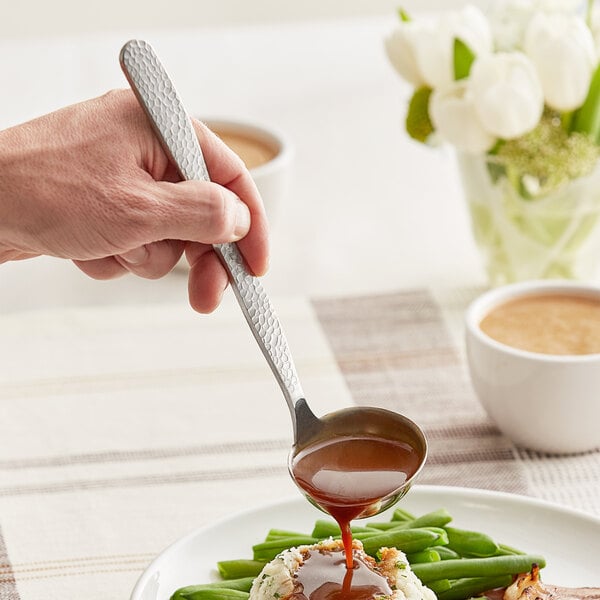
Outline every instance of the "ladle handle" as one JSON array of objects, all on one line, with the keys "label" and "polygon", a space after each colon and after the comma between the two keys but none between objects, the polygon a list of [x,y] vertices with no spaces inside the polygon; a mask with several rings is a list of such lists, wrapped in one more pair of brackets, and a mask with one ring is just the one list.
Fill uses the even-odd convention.
[{"label": "ladle handle", "polygon": [[[185,180],[200,180],[209,181],[209,175],[197,136],[191,121],[168,75],[151,46],[143,40],[131,40],[125,44],[120,53],[121,66],[138,100],[148,116],[166,152]],[[225,243],[212,246],[229,274],[231,286],[254,336],[286,398],[292,417],[295,436],[296,432],[296,403],[304,396],[290,351],[279,321],[267,294],[258,278],[249,272],[236,243]]]}]

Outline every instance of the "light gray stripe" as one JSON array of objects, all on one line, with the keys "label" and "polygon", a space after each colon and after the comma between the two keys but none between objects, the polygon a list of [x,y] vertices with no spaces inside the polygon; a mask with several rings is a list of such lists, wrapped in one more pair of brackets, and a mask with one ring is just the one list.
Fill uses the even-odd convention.
[{"label": "light gray stripe", "polygon": [[284,450],[291,448],[291,440],[280,439],[282,440],[261,440],[222,444],[212,444],[150,449],[122,450],[114,450],[92,453],[44,457],[35,457],[24,459],[0,460],[0,470],[17,470],[27,468],[46,468],[78,465],[119,462],[133,462],[157,460],[182,457],[225,454],[267,452]]},{"label": "light gray stripe", "polygon": [[106,479],[80,480],[53,482],[37,484],[10,486],[0,488],[0,497],[28,495],[35,495],[115,488],[125,488],[194,483],[216,481],[237,480],[244,481],[248,480],[284,476],[288,473],[286,466],[279,463],[275,466],[267,466],[250,469],[209,471],[195,471],[164,474],[135,476]]}]

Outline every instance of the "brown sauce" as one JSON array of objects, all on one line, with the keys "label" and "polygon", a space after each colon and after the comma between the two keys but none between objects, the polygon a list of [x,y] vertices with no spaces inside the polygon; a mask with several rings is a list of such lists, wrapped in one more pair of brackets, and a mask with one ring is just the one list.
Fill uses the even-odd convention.
[{"label": "brown sauce", "polygon": [[258,138],[240,131],[212,129],[229,148],[233,150],[244,162],[248,169],[252,169],[262,165],[272,160],[277,154],[277,149]]},{"label": "brown sauce", "polygon": [[421,458],[415,449],[406,442],[374,436],[363,435],[359,436],[340,436],[318,442],[303,449],[292,459],[291,468],[296,482],[311,498],[337,521],[342,531],[347,568],[352,570],[353,562],[350,522],[357,517],[377,513],[380,502],[399,488],[419,469]]},{"label": "brown sauce", "polygon": [[304,561],[295,574],[295,587],[292,596],[292,600],[370,600],[382,595],[392,595],[392,590],[386,578],[374,570],[368,562],[368,558],[355,553],[352,568],[347,568],[343,551],[310,550],[307,554]]},{"label": "brown sauce", "polygon": [[526,296],[505,302],[491,310],[482,320],[480,324],[481,330],[493,339],[512,347],[532,352],[556,355],[579,355],[600,353],[600,300],[595,297],[579,296],[572,294],[547,293]]}]

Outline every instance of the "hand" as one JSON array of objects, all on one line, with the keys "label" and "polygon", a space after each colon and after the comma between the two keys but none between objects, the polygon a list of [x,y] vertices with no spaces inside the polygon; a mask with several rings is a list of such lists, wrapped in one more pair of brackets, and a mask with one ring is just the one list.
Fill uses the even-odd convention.
[{"label": "hand", "polygon": [[212,182],[182,181],[174,166],[170,163],[132,91],[112,91],[102,97],[71,106],[0,133],[0,262],[45,255],[72,259],[81,270],[95,279],[109,279],[130,272],[145,278],[158,278],[168,273],[179,260],[184,250],[189,264],[189,297],[192,307],[200,312],[210,312],[217,306],[228,282],[227,275],[212,248],[212,244],[237,241],[251,271],[256,275],[263,275],[268,265],[268,231],[263,205],[253,181],[241,160],[201,123],[194,122]]}]

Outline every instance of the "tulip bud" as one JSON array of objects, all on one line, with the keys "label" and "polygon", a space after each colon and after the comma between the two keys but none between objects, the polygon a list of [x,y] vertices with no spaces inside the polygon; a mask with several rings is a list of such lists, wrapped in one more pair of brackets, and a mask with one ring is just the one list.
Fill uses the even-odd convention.
[{"label": "tulip bud", "polygon": [[424,18],[417,20],[403,21],[385,41],[385,47],[389,60],[401,76],[416,87],[428,86],[433,88],[450,83],[454,78],[454,44],[456,39],[460,39],[476,56],[490,52],[492,48],[492,40],[490,26],[482,11],[474,6],[467,6],[461,10],[442,13],[434,18]]},{"label": "tulip bud", "polygon": [[471,94],[467,80],[458,80],[433,91],[429,105],[430,118],[437,131],[445,140],[454,145],[459,149],[471,153],[479,153],[486,152],[494,145],[496,138],[484,129],[474,109],[472,92]]},{"label": "tulip bud", "polygon": [[524,50],[534,64],[541,82],[547,106],[560,111],[571,111],[579,107],[584,101],[588,91],[593,71],[596,64],[596,54],[593,36],[583,19],[574,15],[537,13],[531,20],[525,34]]},{"label": "tulip bud", "polygon": [[476,59],[471,69],[469,83],[473,96],[474,107],[485,130],[491,134],[503,139],[513,139],[531,130],[538,124],[544,108],[544,99],[541,85],[532,62],[523,54],[519,52],[492,54]]},{"label": "tulip bud", "polygon": [[385,40],[385,49],[389,60],[392,65],[401,76],[415,87],[420,87],[425,84],[425,80],[417,63],[415,52],[416,41],[421,34],[423,27],[420,22],[412,21],[403,21]]},{"label": "tulip bud", "polygon": [[469,5],[458,11],[454,11],[441,14],[436,22],[430,22],[416,41],[415,53],[419,67],[425,80],[430,87],[434,88],[448,84],[454,79],[454,46],[456,38],[460,40],[477,56],[484,55],[492,51],[492,39],[490,26],[484,14],[475,6]]}]

